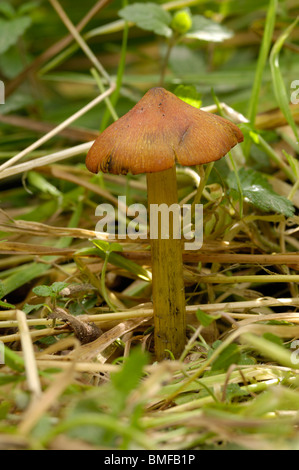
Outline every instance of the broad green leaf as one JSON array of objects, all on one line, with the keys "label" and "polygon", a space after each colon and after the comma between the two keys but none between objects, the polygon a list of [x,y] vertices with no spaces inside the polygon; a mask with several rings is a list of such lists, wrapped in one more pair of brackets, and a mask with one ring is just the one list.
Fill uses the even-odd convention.
[{"label": "broad green leaf", "polygon": [[211,369],[212,371],[219,370],[227,370],[230,365],[233,364],[237,364],[240,359],[241,356],[239,348],[237,344],[232,343],[227,346],[219,355],[213,363]]},{"label": "broad green leaf", "polygon": [[24,58],[20,57],[20,53],[17,46],[13,46],[8,50],[4,53],[0,55],[0,70],[4,77],[8,79],[12,79],[16,77],[24,68]]},{"label": "broad green leaf", "polygon": [[62,290],[68,286],[69,284],[65,282],[54,282],[51,287],[52,292],[55,294],[59,294]]},{"label": "broad green leaf", "polygon": [[138,347],[137,349],[133,350],[129,357],[125,361],[121,368],[118,372],[111,374],[111,387],[112,385],[111,397],[113,401],[114,412],[118,413],[124,409],[127,399],[130,394],[139,384],[143,374],[144,368],[148,362],[148,355],[141,351]]},{"label": "broad green leaf", "polygon": [[40,1],[29,1],[20,6],[18,10],[18,15],[22,16],[23,15],[31,12],[40,6]]},{"label": "broad green leaf", "polygon": [[128,21],[135,23],[139,27],[146,30],[152,31],[157,34],[162,36],[169,37],[172,35],[172,30],[169,26],[171,22],[172,18],[170,14],[159,6],[153,3],[135,3],[124,8],[119,11],[119,16]]},{"label": "broad green leaf", "polygon": [[174,94],[183,101],[193,106],[193,107],[200,108],[202,102],[201,100],[201,96],[193,85],[186,86],[182,85],[180,85],[174,90]]},{"label": "broad green leaf", "polygon": [[130,356],[127,358],[119,371],[111,374],[111,382],[114,388],[119,391],[121,395],[126,396],[138,385],[142,376],[144,367],[148,362],[148,355],[138,348],[133,350]]},{"label": "broad green leaf", "polygon": [[194,15],[192,18],[192,26],[190,30],[186,33],[186,37],[189,38],[213,42],[221,42],[232,37],[234,33],[226,27],[222,25],[200,15]]},{"label": "broad green leaf", "polygon": [[52,290],[50,286],[42,285],[33,288],[33,292],[37,295],[43,297],[48,297],[52,295]]},{"label": "broad green leaf", "polygon": [[217,319],[221,317],[219,316],[213,316],[206,313],[200,309],[198,309],[196,313],[196,316],[198,320],[203,327],[207,327]]},{"label": "broad green leaf", "polygon": [[16,12],[15,11],[14,7],[7,1],[2,0],[0,3],[0,14],[1,14],[7,18],[12,18],[14,17]]},{"label": "broad green leaf", "polygon": [[22,17],[16,18],[9,20],[5,20],[0,18],[0,54],[8,50],[10,46],[14,45],[22,34],[28,29],[31,24],[31,18],[28,16],[24,16]]},{"label": "broad green leaf", "polygon": [[199,50],[194,50],[187,46],[181,43],[179,43],[173,47],[173,48],[169,58],[169,66],[175,76],[191,76],[195,74],[200,76],[205,68],[206,68],[206,64],[203,56]]},{"label": "broad green leaf", "polygon": [[26,315],[32,313],[30,312],[36,311],[43,307],[44,305],[45,304],[41,304],[31,305],[26,303],[23,307],[22,310]]},{"label": "broad green leaf", "polygon": [[[249,169],[241,168],[238,173],[243,195],[245,199],[263,212],[271,212],[283,214],[287,217],[292,217],[294,214],[294,207],[291,201],[286,198],[275,193],[271,185],[265,177],[259,172]],[[238,188],[235,176],[233,172],[228,175],[227,182],[231,190],[238,192]]]}]

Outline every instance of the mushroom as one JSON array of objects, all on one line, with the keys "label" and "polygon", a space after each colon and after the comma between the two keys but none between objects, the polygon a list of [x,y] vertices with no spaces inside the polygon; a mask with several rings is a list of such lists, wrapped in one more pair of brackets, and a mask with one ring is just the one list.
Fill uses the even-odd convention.
[{"label": "mushroom", "polygon": [[[171,206],[178,203],[176,172],[176,163],[186,166],[200,165],[217,160],[227,154],[230,149],[243,140],[243,135],[237,126],[225,119],[198,109],[187,104],[165,89],[159,87],[150,89],[132,109],[102,132],[89,151],[86,160],[86,166],[92,172],[96,173],[100,171],[115,174],[136,174],[147,173],[148,209],[154,204]],[[171,223],[169,225],[169,239],[162,238],[162,221],[159,225],[157,238],[151,239],[152,281],[154,316],[154,335],[156,359],[161,360],[167,357],[170,350],[175,358],[179,358],[185,346],[186,332],[185,297],[181,240],[177,238]]]}]

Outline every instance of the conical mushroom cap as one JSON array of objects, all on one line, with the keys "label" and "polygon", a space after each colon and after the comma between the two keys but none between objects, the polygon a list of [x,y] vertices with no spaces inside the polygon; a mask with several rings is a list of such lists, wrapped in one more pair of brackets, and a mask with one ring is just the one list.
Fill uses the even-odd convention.
[{"label": "conical mushroom cap", "polygon": [[135,174],[157,172],[171,168],[176,162],[185,166],[191,166],[215,161],[226,155],[228,151],[238,143],[243,141],[243,134],[236,125],[223,118],[198,109],[184,102],[171,93],[162,88],[151,88],[132,109],[101,133],[88,153],[86,160],[86,166],[92,172],[96,173],[100,171],[116,174],[125,174],[129,172]]}]

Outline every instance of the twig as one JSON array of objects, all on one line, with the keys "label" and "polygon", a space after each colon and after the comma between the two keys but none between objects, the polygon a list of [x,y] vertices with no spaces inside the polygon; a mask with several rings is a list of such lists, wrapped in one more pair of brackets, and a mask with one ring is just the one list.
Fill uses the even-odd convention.
[{"label": "twig", "polygon": [[29,388],[32,393],[32,403],[35,403],[41,394],[41,387],[33,348],[32,341],[26,319],[26,316],[24,312],[20,310],[16,310],[16,317],[18,324],[24,358],[27,379]]},{"label": "twig", "polygon": [[28,407],[19,426],[19,432],[22,434],[28,434],[31,430],[43,415],[55,402],[57,398],[61,395],[66,388],[71,382],[73,378],[76,363],[78,359],[77,355],[79,343],[78,340],[74,339],[75,350],[73,351],[74,353],[73,362],[69,363],[67,369],[62,373],[56,379],[52,384],[42,395],[38,402],[33,407],[32,404]]},{"label": "twig", "polygon": [[58,1],[56,0],[49,0],[63,22],[82,49],[93,64],[96,68],[107,81],[107,83],[111,85],[112,82],[110,77],[97,58],[91,50],[78,31],[68,17]]},{"label": "twig", "polygon": [[[19,127],[30,130],[40,133],[48,132],[52,130],[56,127],[54,124],[47,122],[41,122],[25,117],[13,115],[0,115],[0,122],[11,125],[12,126]],[[90,140],[91,141],[95,140],[98,135],[98,131],[80,128],[71,127],[73,128],[65,129],[59,133],[60,135],[76,142],[80,141],[85,142]]]},{"label": "twig", "polygon": [[[38,57],[27,67],[14,79],[7,85],[6,90],[6,97],[10,96],[15,90],[26,78],[29,73],[38,69],[38,67],[50,59],[64,49],[69,46],[73,39],[73,36],[70,34],[51,46],[43,53]],[[78,32],[82,31],[83,29],[96,14],[113,0],[99,0],[89,11],[82,19],[78,24],[76,28]]]},{"label": "twig", "polygon": [[[111,84],[110,88],[103,93],[59,125],[44,136],[28,147],[0,166],[0,180],[8,176],[9,176],[27,171],[26,166],[17,169],[15,173],[13,167],[9,172],[4,172],[4,170],[11,166],[28,154],[35,150],[55,136],[60,133],[60,132],[89,111],[102,101],[114,91],[116,85]],[[73,149],[70,149],[64,151],[67,158],[71,156],[80,154],[82,151],[90,148],[92,144],[92,141],[87,144],[82,144],[82,146],[78,146]],[[53,160],[53,154],[50,159],[50,162],[61,160],[64,158],[62,152],[57,152],[56,159]],[[28,169],[30,169],[37,166],[42,166],[39,164],[40,160],[50,158],[48,157],[43,157],[32,162],[34,166]],[[42,164],[48,164],[49,162]],[[74,150],[74,153],[71,151]]]},{"label": "twig", "polygon": [[[72,157],[86,153],[90,148],[94,142],[90,142],[80,145],[44,156],[33,160],[16,165],[11,168],[2,169],[0,166],[0,180],[5,178],[23,173],[30,170],[56,162],[67,159]],[[25,150],[8,161],[6,167],[11,165],[32,151],[32,145]],[[36,146],[42,145],[43,142],[38,141],[40,144]],[[11,161],[15,158],[14,162]]]},{"label": "twig", "polygon": [[[230,312],[231,318],[242,319],[253,318],[254,314],[257,318],[261,318],[258,313],[238,313],[241,311],[246,312],[253,309],[259,309],[267,307],[284,307],[288,306],[299,307],[299,298],[281,298],[277,299],[273,298],[259,298],[251,301],[229,302],[191,305],[186,307],[186,314],[195,314],[199,309],[209,313]],[[153,311],[152,307],[146,307],[142,308],[138,308],[112,313],[96,313],[89,315],[84,315],[84,320],[88,322],[102,323],[123,321],[138,318],[145,318],[150,319],[153,315]],[[42,318],[43,319],[28,319],[27,322],[28,326],[43,326],[52,327],[53,321]],[[15,320],[2,320],[0,323],[0,328],[12,328],[18,326]],[[9,319],[14,311],[8,311],[5,313]],[[99,310],[94,309],[95,312]]]}]

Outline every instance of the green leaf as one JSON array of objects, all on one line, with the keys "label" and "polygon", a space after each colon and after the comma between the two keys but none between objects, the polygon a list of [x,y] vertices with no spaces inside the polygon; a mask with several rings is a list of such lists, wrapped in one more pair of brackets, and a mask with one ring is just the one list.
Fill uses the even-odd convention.
[{"label": "green leaf", "polygon": [[9,367],[13,370],[19,372],[23,372],[24,370],[24,361],[22,357],[20,356],[15,352],[8,348],[9,347],[4,346],[4,353],[5,365]]},{"label": "green leaf", "polygon": [[0,300],[5,294],[5,290],[3,285],[0,281]]},{"label": "green leaf", "polygon": [[[173,48],[169,58],[169,65],[172,71],[175,76],[184,77],[190,75],[201,75],[206,66],[203,56],[199,50],[194,50],[183,44],[179,43],[173,47]],[[185,80],[185,78],[182,79]]]},{"label": "green leaf", "polygon": [[51,287],[52,293],[57,294],[58,294],[65,288],[70,284],[63,282],[54,282]]},{"label": "green leaf", "polygon": [[213,42],[221,42],[232,37],[233,36],[233,32],[224,26],[200,15],[194,15],[192,18],[192,25],[191,29],[187,32],[185,36],[189,38]]},{"label": "green leaf", "polygon": [[43,193],[56,197],[62,196],[62,194],[53,184],[49,183],[45,177],[38,173],[34,171],[30,171],[27,176],[29,184],[36,188]]},{"label": "green leaf", "polygon": [[8,18],[12,18],[14,17],[16,12],[15,11],[14,7],[9,2],[2,0],[0,3],[0,14]]},{"label": "green leaf", "polygon": [[174,91],[174,94],[183,101],[192,106],[198,108],[200,108],[202,102],[201,100],[201,96],[193,85],[188,86],[182,85],[178,85]]},{"label": "green leaf", "polygon": [[226,400],[230,401],[234,398],[236,397],[240,397],[248,395],[248,393],[247,391],[242,389],[239,385],[234,383],[229,383],[226,389]]},{"label": "green leaf", "polygon": [[43,297],[48,297],[52,295],[52,289],[50,286],[42,285],[40,286],[36,286],[38,287],[33,288],[33,292],[37,295]]},{"label": "green leaf", "polygon": [[[286,198],[275,193],[271,185],[265,177],[259,172],[249,169],[241,168],[238,172],[240,182],[244,198],[253,205],[264,212],[271,212],[283,214],[287,217],[293,217],[295,209],[291,201]],[[228,177],[227,182],[231,190],[238,192],[238,188],[234,172],[231,172]]]},{"label": "green leaf", "polygon": [[16,308],[15,306],[11,304],[0,300],[0,307],[5,308],[11,309],[15,309]]},{"label": "green leaf", "polygon": [[[0,420],[1,420],[5,419],[11,407],[11,405],[9,401],[2,401],[2,403],[0,405]],[[1,384],[1,380],[0,378],[0,382]]]},{"label": "green leaf", "polygon": [[31,12],[40,6],[40,1],[29,1],[19,7],[18,11],[18,15],[22,16],[23,15]]},{"label": "green leaf", "polygon": [[[9,375],[6,373],[0,373],[0,386],[25,380],[25,378],[24,376],[16,375]],[[2,419],[1,414],[1,409],[0,412],[0,419]]]},{"label": "green leaf", "polygon": [[247,347],[251,347],[266,358],[276,362],[284,366],[292,368],[296,368],[296,364],[292,360],[292,356],[290,352],[280,345],[274,342],[250,333],[246,333],[242,335],[242,341]]},{"label": "green leaf", "polygon": [[31,18],[28,16],[23,16],[23,17],[11,19],[12,20],[5,20],[0,18],[0,54],[4,53],[7,50],[18,41],[19,37],[23,35],[26,30],[28,29],[31,24]]},{"label": "green leaf", "polygon": [[[134,274],[140,278],[147,281],[151,281],[151,273],[141,266],[134,262],[125,258],[117,253],[111,252],[109,255],[109,263],[121,268],[125,269]],[[109,249],[109,243],[101,240],[92,240],[92,242],[97,248],[96,253],[104,259],[106,258],[106,254]],[[78,253],[85,252],[85,249],[77,252]],[[89,253],[89,250],[86,250],[86,254]],[[119,245],[114,243],[113,243],[113,245]]]},{"label": "green leaf", "polygon": [[45,304],[41,304],[31,305],[26,303],[23,307],[22,310],[26,315],[32,313],[30,312],[36,311],[43,307],[44,305]]},{"label": "green leaf", "polygon": [[237,364],[240,359],[241,356],[239,348],[237,344],[232,343],[227,346],[220,354],[213,363],[211,369],[213,371],[223,370],[227,370],[230,365],[233,364]]},{"label": "green leaf", "polygon": [[263,334],[263,338],[269,341],[271,341],[275,344],[279,344],[278,345],[283,347],[283,343],[282,339],[278,336],[273,334],[273,333],[268,332]]},{"label": "green leaf", "polygon": [[2,282],[4,290],[4,294],[2,295],[7,295],[15,290],[20,287],[45,273],[49,268],[47,265],[41,263],[31,262],[33,263],[28,263],[19,267],[15,269],[13,274],[9,275]]},{"label": "green leaf", "polygon": [[123,250],[123,246],[118,243],[114,242],[110,244],[109,245],[108,251],[109,253],[116,252],[122,252]]},{"label": "green leaf", "polygon": [[117,413],[124,409],[125,403],[127,399],[130,394],[138,385],[142,377],[144,368],[148,362],[148,355],[138,348],[136,348],[125,361],[120,371],[115,373],[111,374],[111,383],[113,390],[113,404],[115,407],[115,412]]},{"label": "green leaf", "polygon": [[221,317],[219,316],[213,316],[206,313],[200,309],[199,308],[196,312],[196,316],[198,320],[203,327],[207,327],[217,319]]},{"label": "green leaf", "polygon": [[43,297],[47,297],[51,296],[52,297],[56,297],[59,293],[61,291],[70,284],[63,282],[55,282],[50,286],[43,285],[33,288],[33,292],[37,295]]},{"label": "green leaf", "polygon": [[172,30],[169,26],[171,22],[172,18],[170,14],[159,6],[153,3],[135,3],[124,8],[119,11],[119,16],[128,21],[135,23],[139,28],[147,30],[152,31],[157,34],[162,36],[169,37],[172,35]]}]

